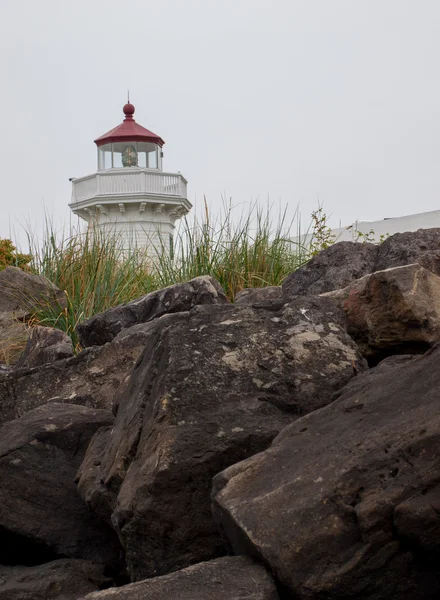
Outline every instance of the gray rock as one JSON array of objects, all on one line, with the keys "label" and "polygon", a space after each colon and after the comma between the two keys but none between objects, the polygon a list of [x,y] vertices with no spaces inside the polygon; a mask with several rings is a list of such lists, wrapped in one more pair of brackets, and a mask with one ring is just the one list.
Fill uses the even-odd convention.
[{"label": "gray rock", "polygon": [[36,566],[0,566],[0,600],[77,600],[79,594],[83,595],[111,585],[112,581],[102,573],[102,566],[87,561],[72,559],[62,559]]},{"label": "gray rock", "polygon": [[298,295],[309,295],[318,294],[346,287],[349,283],[374,271],[378,250],[377,246],[368,243],[338,242],[321,252],[307,263],[288,276],[282,284],[283,295],[287,298]]},{"label": "gray rock", "polygon": [[0,272],[0,312],[15,312],[21,314],[40,306],[46,307],[47,306],[59,307],[61,310],[67,306],[67,300],[65,294],[45,277],[31,274],[16,267],[8,267]]},{"label": "gray rock", "polygon": [[144,353],[132,373],[129,385],[121,392],[115,427],[110,431],[101,431],[92,441],[78,475],[79,491],[92,510],[112,522],[124,546],[132,580],[163,574],[225,553],[223,544],[212,521],[210,506],[211,478],[226,466],[264,449],[284,426],[304,414],[328,403],[333,392],[341,388],[353,375],[354,363],[361,372],[365,367],[356,346],[342,327],[343,313],[330,299],[302,297],[286,304],[253,307],[244,305],[197,306],[189,312],[166,316],[152,322]]},{"label": "gray rock", "polygon": [[373,364],[389,355],[402,353],[423,353],[440,340],[440,277],[425,269],[417,263],[376,272],[352,283],[346,288],[325,294],[325,297],[331,297],[343,307],[347,317],[347,331],[359,346],[363,354]]},{"label": "gray rock", "polygon": [[113,410],[113,402],[115,395],[119,392],[144,348],[145,342],[149,335],[150,323],[123,330],[114,341],[103,346],[88,348],[73,358],[61,360],[32,369],[3,370],[0,374],[0,423],[16,419],[35,407],[52,402],[78,404],[100,409]]},{"label": "gray rock", "polygon": [[194,305],[211,304],[222,304],[227,302],[224,292],[219,283],[209,276],[203,276],[184,283],[180,283],[148,294],[131,302],[121,305],[99,314],[79,324],[77,328],[81,344],[84,347],[103,344],[110,341],[123,329],[158,318],[164,314],[181,312],[190,310]]},{"label": "gray rock", "polygon": [[73,347],[72,342],[68,335],[61,330],[48,327],[35,326],[29,330],[29,337],[24,351],[15,365],[16,368],[34,368],[48,363],[52,363],[73,356]]},{"label": "gray rock", "polygon": [[195,565],[184,570],[165,576],[155,578],[121,587],[87,595],[85,599],[78,600],[201,600],[255,600],[278,600],[278,596],[273,582],[264,568],[245,557],[226,557]]},{"label": "gray rock", "polygon": [[9,364],[14,364],[22,352],[27,342],[29,329],[25,322],[31,313],[40,307],[51,307],[60,312],[68,305],[65,294],[44,277],[34,275],[15,267],[8,267],[0,272],[0,361]]},{"label": "gray rock", "polygon": [[440,597],[440,573],[437,566],[440,549],[440,526],[438,516],[440,508],[440,396],[438,392],[440,373],[440,345],[427,354],[371,378],[367,386],[344,394],[332,404],[306,416],[284,429],[267,450],[231,467],[215,477],[213,487],[213,511],[236,553],[245,552],[265,562],[295,599],[321,598],[328,600],[379,600],[386,598],[397,600],[434,600]]},{"label": "gray rock", "polygon": [[116,567],[120,558],[120,546],[114,532],[96,517],[90,513],[78,494],[74,478],[92,436],[102,426],[111,424],[113,420],[111,413],[74,405],[52,404],[41,406],[19,419],[0,426],[0,529],[2,537],[0,548],[0,564],[34,564],[61,557],[79,558]]},{"label": "gray rock", "polygon": [[376,271],[417,263],[440,276],[440,228],[433,228],[431,229],[421,229],[415,232],[411,232],[399,233],[389,237],[378,247],[378,252],[377,261],[375,267]]},{"label": "gray rock", "polygon": [[237,294],[234,300],[234,304],[251,304],[255,303],[271,301],[280,299],[282,295],[282,290],[281,286],[266,286],[268,287],[256,288],[248,288],[244,289]]}]

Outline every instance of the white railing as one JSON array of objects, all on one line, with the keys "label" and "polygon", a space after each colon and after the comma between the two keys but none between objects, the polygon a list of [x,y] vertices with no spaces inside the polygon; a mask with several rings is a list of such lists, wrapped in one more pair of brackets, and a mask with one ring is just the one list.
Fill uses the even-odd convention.
[{"label": "white railing", "polygon": [[155,172],[144,169],[129,170],[125,169],[114,169],[108,171],[98,172],[92,175],[73,180],[72,202],[79,202],[102,196],[124,196],[128,194],[136,196],[150,195],[187,197],[187,183],[182,175],[162,172]]}]

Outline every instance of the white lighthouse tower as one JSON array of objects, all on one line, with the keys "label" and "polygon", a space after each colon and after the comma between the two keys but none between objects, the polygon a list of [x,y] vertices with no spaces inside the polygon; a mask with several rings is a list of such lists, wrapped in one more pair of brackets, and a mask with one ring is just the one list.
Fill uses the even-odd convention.
[{"label": "white lighthouse tower", "polygon": [[95,140],[98,152],[97,170],[94,174],[72,180],[72,200],[69,206],[75,214],[87,221],[90,230],[97,230],[103,235],[114,235],[119,236],[123,248],[127,250],[135,248],[146,248],[149,255],[154,256],[160,251],[170,252],[173,246],[173,236],[176,220],[188,213],[192,206],[187,199],[187,181],[181,174],[164,172],[162,168],[163,151],[163,139],[137,123],[134,118],[135,107],[129,101],[123,108],[125,118],[121,124]]}]

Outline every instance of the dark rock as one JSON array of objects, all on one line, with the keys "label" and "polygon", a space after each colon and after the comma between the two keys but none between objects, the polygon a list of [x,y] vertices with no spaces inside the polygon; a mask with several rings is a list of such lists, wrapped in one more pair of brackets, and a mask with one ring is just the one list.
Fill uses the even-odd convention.
[{"label": "dark rock", "polygon": [[427,354],[371,378],[368,387],[342,396],[332,404],[306,416],[285,428],[266,451],[228,469],[214,478],[213,510],[236,553],[244,552],[263,560],[290,591],[291,597],[300,600],[315,598],[330,600],[434,600],[440,597],[440,573],[438,566],[440,544],[439,511],[440,451],[440,345]]},{"label": "dark rock", "polygon": [[2,542],[0,548],[0,564],[23,564],[31,566],[60,557],[80,558],[117,567],[120,554],[120,547],[114,532],[89,511],[78,494],[74,478],[92,436],[102,426],[111,424],[113,420],[111,413],[75,405],[46,404],[33,410],[20,419],[4,424],[0,428],[0,533]]},{"label": "dark rock", "polygon": [[288,276],[282,284],[283,295],[287,298],[298,295],[315,295],[346,287],[349,283],[374,271],[378,250],[376,246],[370,243],[338,242],[321,252],[307,263]]},{"label": "dark rock", "polygon": [[208,304],[222,304],[227,302],[224,292],[218,282],[209,276],[203,276],[184,283],[180,283],[148,294],[131,302],[121,305],[99,314],[81,323],[77,327],[81,345],[85,347],[104,344],[111,341],[120,331],[140,323],[144,323],[160,317],[166,314],[187,311],[196,305]]},{"label": "dark rock", "polygon": [[29,337],[24,352],[20,357],[15,366],[17,368],[34,368],[48,363],[52,363],[73,356],[73,347],[71,339],[62,330],[47,327],[35,326],[29,330]]},{"label": "dark rock", "polygon": [[347,288],[324,294],[340,303],[347,315],[347,331],[359,346],[362,352],[373,364],[388,355],[403,353],[423,353],[440,340],[440,278],[418,264],[414,264],[376,272],[350,284]]},{"label": "dark rock", "polygon": [[268,287],[256,288],[248,288],[244,289],[237,294],[234,300],[234,303],[239,304],[250,304],[264,302],[281,299],[282,293],[282,286],[266,286]]},{"label": "dark rock", "polygon": [[90,594],[84,599],[77,600],[103,600],[107,599],[122,600],[267,600],[278,600],[278,596],[273,582],[264,568],[245,557],[224,557],[212,561],[194,565],[184,570],[168,575],[132,584],[119,588]]},{"label": "dark rock", "polygon": [[102,573],[102,566],[87,561],[71,559],[62,559],[34,567],[16,566],[0,566],[0,600],[77,600],[78,596],[86,594],[110,586],[112,581]]},{"label": "dark rock", "polygon": [[440,276],[440,228],[433,228],[431,229],[420,229],[415,232],[411,232],[399,233],[389,237],[378,247],[378,256],[374,271],[376,271],[417,263]]},{"label": "dark rock", "polygon": [[16,419],[35,407],[51,402],[77,404],[109,410],[113,410],[113,399],[123,385],[144,348],[145,342],[149,335],[149,323],[123,330],[113,342],[100,347],[87,348],[75,357],[32,369],[3,370],[0,374],[0,423]]},{"label": "dark rock", "polygon": [[243,305],[197,306],[191,312],[166,316],[152,323],[144,352],[133,372],[129,386],[121,393],[115,426],[111,432],[101,431],[92,442],[78,476],[80,492],[91,508],[103,517],[111,520],[124,546],[132,580],[162,574],[220,555],[225,550],[212,521],[210,506],[211,478],[227,466],[264,449],[286,424],[330,401],[332,393],[343,386],[353,375],[354,363],[361,372],[365,367],[355,345],[343,329],[344,314],[330,299],[302,297],[283,305],[276,311]]},{"label": "dark rock", "polygon": [[371,384],[371,380],[376,377],[389,372],[402,365],[408,364],[419,356],[417,355],[405,354],[403,355],[393,355],[386,358],[373,367],[353,378],[342,388],[333,395],[332,399],[334,400],[342,396],[349,395],[362,390],[368,390]]}]

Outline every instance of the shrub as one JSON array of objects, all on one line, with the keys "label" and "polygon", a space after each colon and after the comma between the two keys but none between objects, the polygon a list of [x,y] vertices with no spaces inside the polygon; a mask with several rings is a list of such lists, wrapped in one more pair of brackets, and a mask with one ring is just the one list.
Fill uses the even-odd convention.
[{"label": "shrub", "polygon": [[29,269],[29,264],[31,260],[31,255],[25,254],[18,252],[10,239],[4,239],[0,238],[0,271],[4,269],[9,266],[14,266],[19,267],[23,269]]}]

